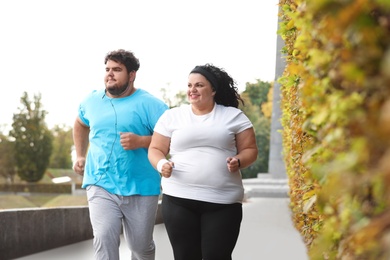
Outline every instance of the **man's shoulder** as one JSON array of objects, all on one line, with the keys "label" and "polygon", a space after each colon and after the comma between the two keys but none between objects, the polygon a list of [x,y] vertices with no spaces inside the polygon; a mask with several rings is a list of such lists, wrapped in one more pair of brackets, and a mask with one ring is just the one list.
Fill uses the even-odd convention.
[{"label": "man's shoulder", "polygon": [[92,91],[88,93],[84,99],[84,102],[91,102],[91,100],[96,100],[96,98],[103,99],[105,95],[105,91],[103,90],[92,90]]},{"label": "man's shoulder", "polygon": [[147,90],[141,89],[138,88],[135,93],[137,96],[141,96],[146,98],[157,99],[158,99],[157,97],[153,95],[149,92]]},{"label": "man's shoulder", "polygon": [[153,95],[147,91],[143,89],[137,89],[137,96],[142,98],[143,101],[149,100],[148,101],[156,102],[162,105],[166,105],[163,100],[160,99],[154,95]]}]

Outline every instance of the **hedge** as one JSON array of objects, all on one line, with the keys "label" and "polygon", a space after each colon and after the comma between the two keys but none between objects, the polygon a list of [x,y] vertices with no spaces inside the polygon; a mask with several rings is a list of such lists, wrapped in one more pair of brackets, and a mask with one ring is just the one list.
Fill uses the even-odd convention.
[{"label": "hedge", "polygon": [[281,85],[282,99],[283,151],[289,180],[291,205],[295,227],[299,230],[307,246],[310,259],[390,259],[390,0],[340,0],[336,1],[322,0],[315,1],[281,0],[279,33],[286,43],[283,51],[287,64],[283,75],[278,81]]}]

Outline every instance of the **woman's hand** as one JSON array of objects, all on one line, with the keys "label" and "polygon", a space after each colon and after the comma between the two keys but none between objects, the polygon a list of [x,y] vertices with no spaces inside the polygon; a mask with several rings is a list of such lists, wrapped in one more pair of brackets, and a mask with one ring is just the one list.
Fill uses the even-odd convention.
[{"label": "woman's hand", "polygon": [[[163,177],[168,178],[171,176],[174,167],[174,163],[171,161],[165,160],[167,159],[161,159],[157,167],[159,171]],[[158,168],[162,167],[161,168],[161,169]]]},{"label": "woman's hand", "polygon": [[234,157],[229,157],[226,159],[227,165],[229,172],[237,172],[240,168],[241,164],[240,166],[240,160],[238,158]]}]

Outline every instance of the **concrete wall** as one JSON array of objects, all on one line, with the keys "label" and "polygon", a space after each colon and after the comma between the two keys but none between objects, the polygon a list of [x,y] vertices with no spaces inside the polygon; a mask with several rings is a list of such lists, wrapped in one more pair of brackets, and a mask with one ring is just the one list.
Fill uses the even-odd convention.
[{"label": "concrete wall", "polygon": [[[39,208],[10,210],[0,211],[0,260],[12,259],[59,247],[93,238],[92,228],[90,223],[88,207],[83,206],[81,207]],[[156,224],[162,223],[161,208],[159,204],[156,220]]]},{"label": "concrete wall", "polygon": [[[275,77],[273,97],[273,101],[271,121],[270,151],[269,158],[269,168],[268,170],[272,178],[279,179],[287,179],[287,176],[283,156],[282,136],[280,132],[283,128],[280,120],[282,116],[281,105],[281,91],[280,89],[281,85],[277,81],[279,77],[283,75],[283,73],[285,66],[285,59],[281,52],[284,45],[284,41],[279,34],[277,38]],[[278,30],[280,20],[278,20]],[[280,5],[279,9],[283,7]]]}]

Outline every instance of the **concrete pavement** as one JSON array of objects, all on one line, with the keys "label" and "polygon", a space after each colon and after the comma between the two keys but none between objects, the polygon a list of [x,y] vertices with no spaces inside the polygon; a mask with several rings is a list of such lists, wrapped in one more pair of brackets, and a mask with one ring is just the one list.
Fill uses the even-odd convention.
[{"label": "concrete pavement", "polygon": [[[240,235],[235,249],[233,253],[233,259],[238,260],[283,260],[287,259],[298,260],[308,260],[306,249],[298,231],[293,227],[290,210],[288,204],[290,199],[286,198],[273,198],[256,197],[247,199],[243,206],[243,220]],[[87,240],[82,242],[58,248],[19,258],[19,260],[65,260],[74,259],[93,260],[92,240]],[[173,260],[173,256],[165,228],[164,224],[159,224],[155,226],[154,237],[156,245],[156,260]],[[130,253],[125,244],[122,237],[122,242],[120,248],[121,259],[130,259]]]}]

